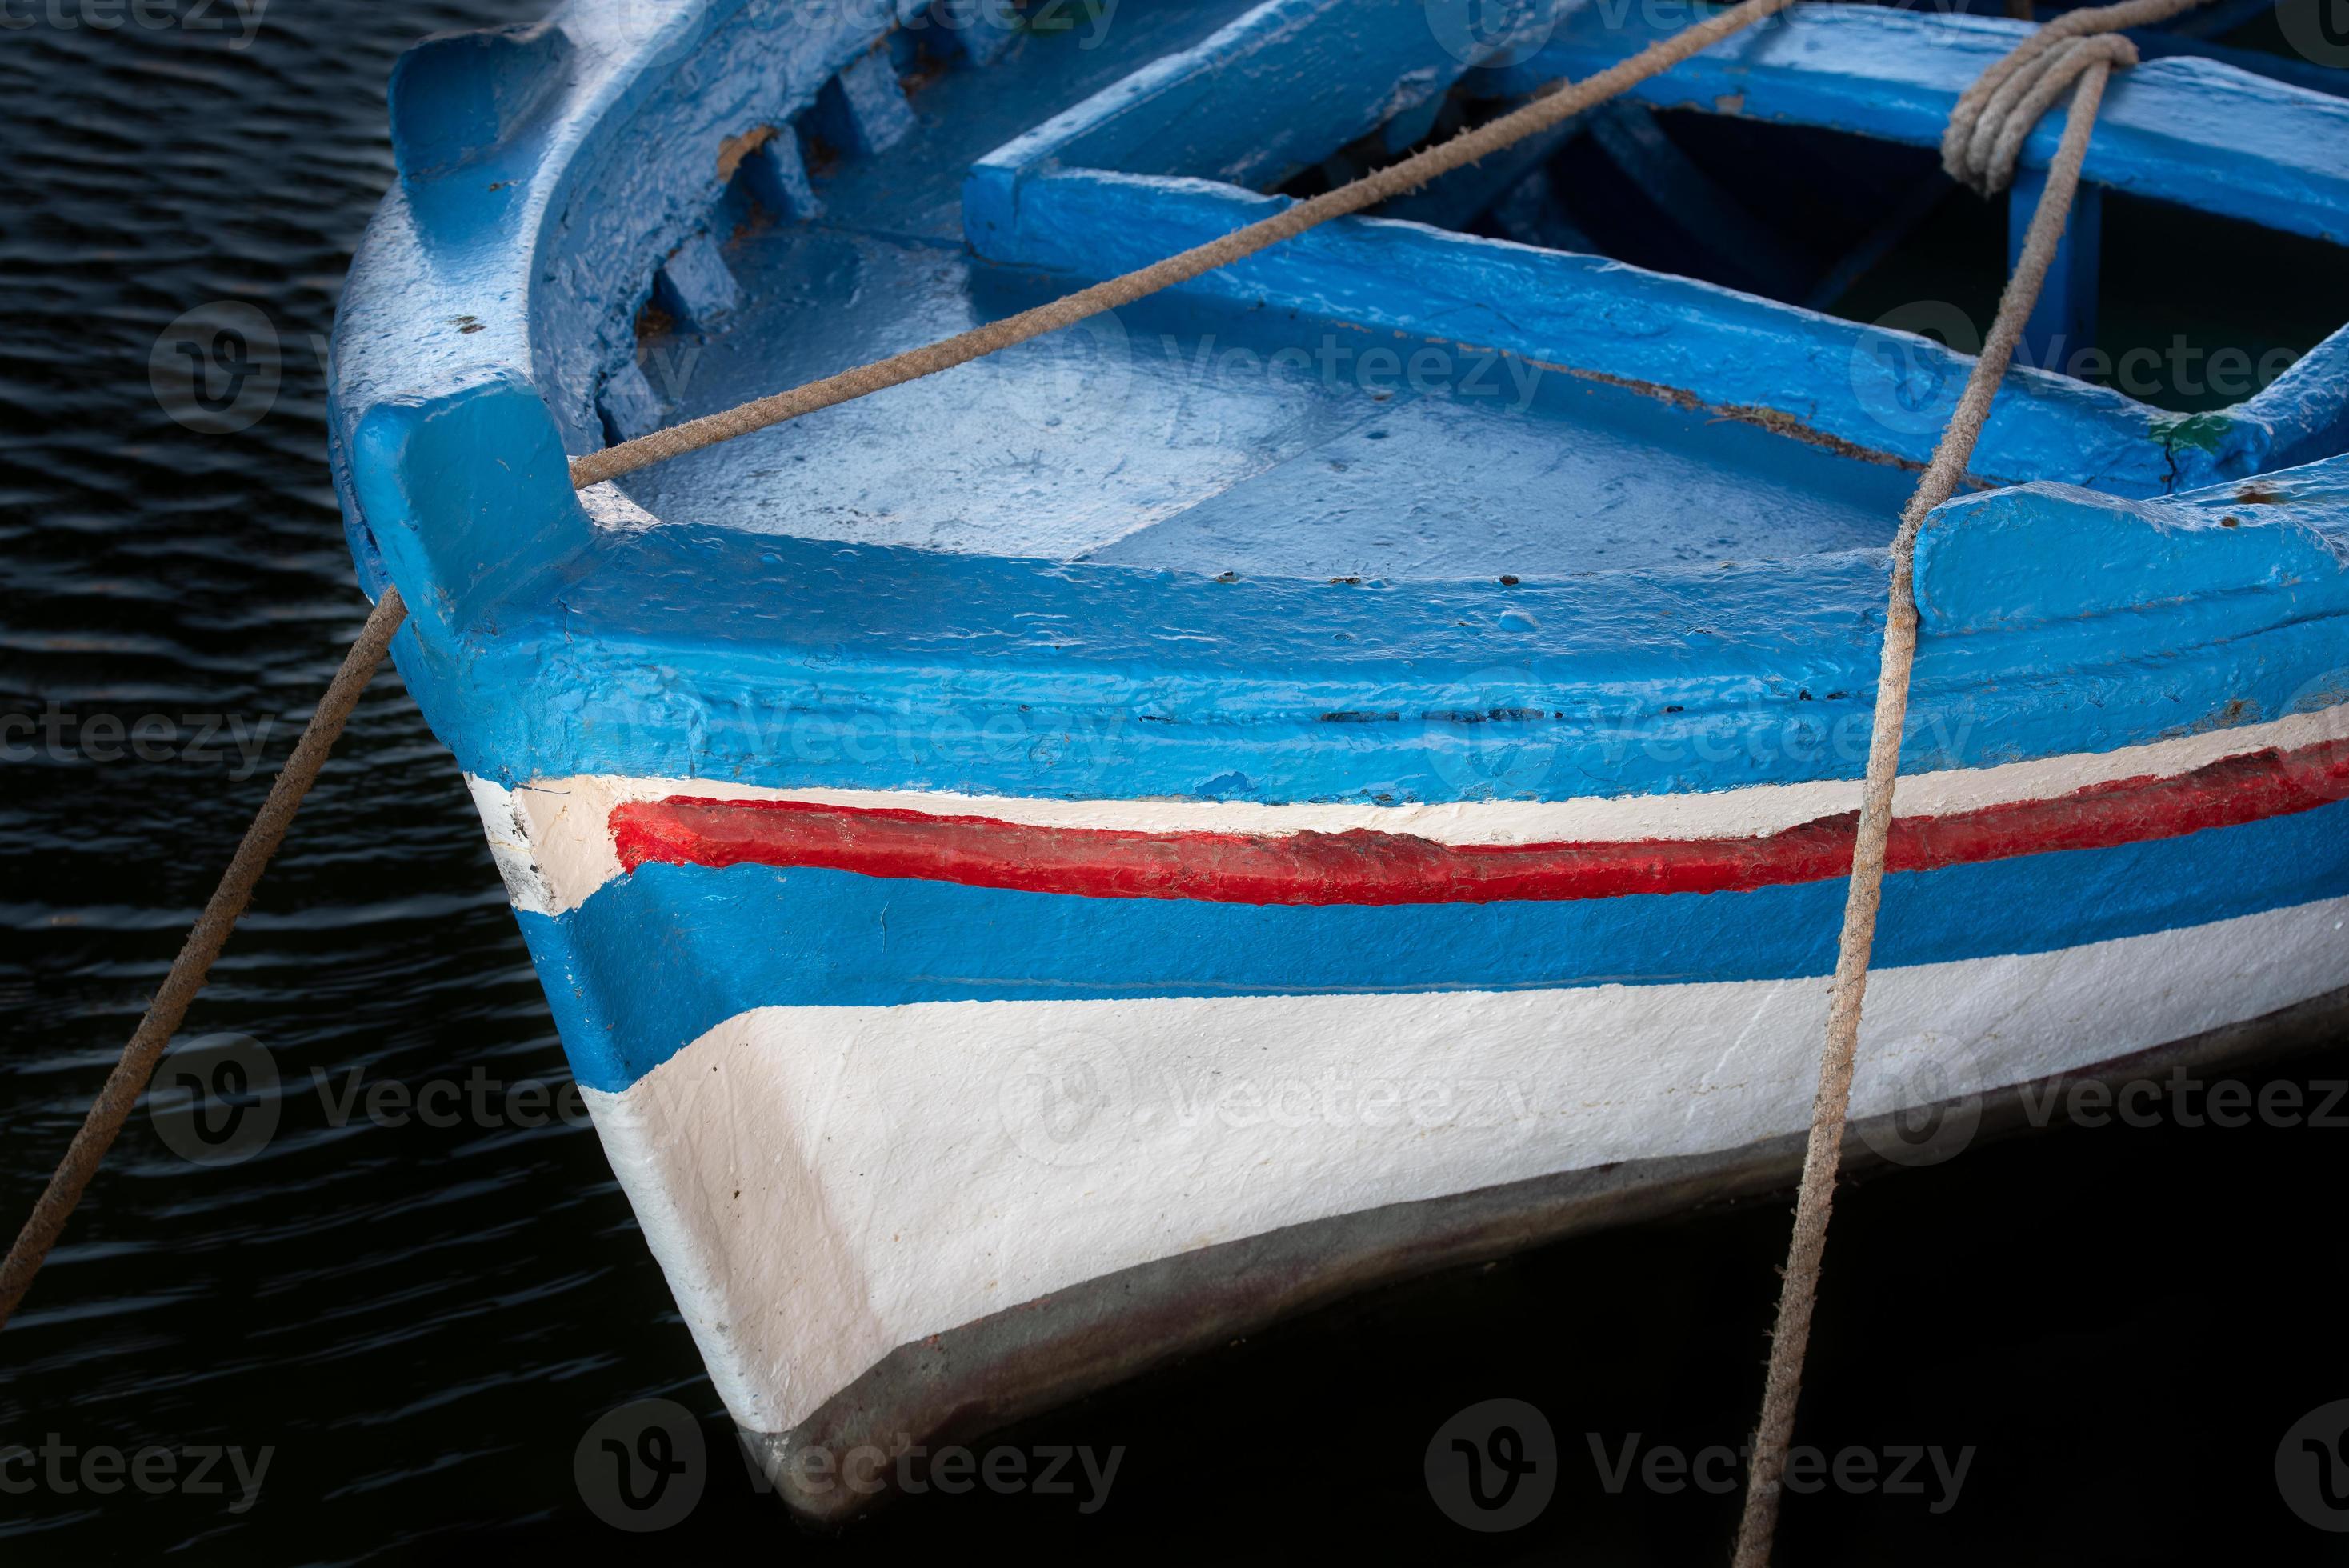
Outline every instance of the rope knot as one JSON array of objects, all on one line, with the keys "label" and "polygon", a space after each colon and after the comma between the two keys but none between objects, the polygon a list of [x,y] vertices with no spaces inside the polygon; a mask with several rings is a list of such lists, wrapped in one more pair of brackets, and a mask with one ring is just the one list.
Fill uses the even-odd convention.
[{"label": "rope knot", "polygon": [[1955,180],[1987,197],[2010,186],[2023,144],[2043,118],[2091,68],[2125,68],[2138,63],[2138,50],[2130,40],[2114,32],[2064,26],[2080,19],[2100,17],[2102,11],[2075,11],[2041,28],[1990,68],[1961,96],[1945,131],[1941,150],[1944,170]]},{"label": "rope knot", "polygon": [[2089,71],[2126,68],[2138,63],[2136,45],[2119,34],[2127,28],[2153,26],[2194,9],[2206,0],[2123,0],[2117,4],[2070,11],[2040,27],[1984,72],[1959,99],[1941,142],[1943,166],[1951,178],[1987,197],[2010,186],[2023,143],[2043,117]]}]

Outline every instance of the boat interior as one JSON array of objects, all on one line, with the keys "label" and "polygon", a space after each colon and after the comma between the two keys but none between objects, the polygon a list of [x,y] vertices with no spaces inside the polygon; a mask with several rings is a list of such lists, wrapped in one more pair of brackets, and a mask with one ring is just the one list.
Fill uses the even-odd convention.
[{"label": "boat interior", "polygon": [[[1700,568],[1881,546],[1980,345],[2055,128],[2041,128],[2013,199],[1982,200],[1940,173],[1936,145],[1951,104],[2016,35],[2004,20],[1857,5],[1805,5],[1553,133],[1227,273],[971,366],[632,476],[602,512],[823,541],[1208,574],[1395,582]],[[1374,0],[1098,5],[1044,2],[991,29],[985,10],[914,9],[779,124],[745,114],[723,188],[698,230],[598,300],[598,364],[538,311],[541,379],[588,392],[568,409],[574,451],[710,412],[1021,309],[1330,187],[1627,56],[1699,13],[1595,1],[1515,7],[1516,33],[1444,35],[1445,8]],[[2271,76],[2243,69],[2256,51],[2181,42],[2116,83],[2092,153],[2089,192],[1975,467],[1982,486],[2044,479],[2153,497],[2335,454],[2349,408],[2340,245],[2349,235],[2349,98],[2317,91],[2282,53]],[[701,45],[711,76],[758,68],[720,36]]]}]

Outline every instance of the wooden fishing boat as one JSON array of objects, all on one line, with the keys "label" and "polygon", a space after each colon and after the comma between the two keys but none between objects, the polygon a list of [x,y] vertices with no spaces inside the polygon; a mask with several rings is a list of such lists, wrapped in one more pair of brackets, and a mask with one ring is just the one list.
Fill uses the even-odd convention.
[{"label": "wooden fishing boat", "polygon": [[[576,0],[543,25],[423,43],[391,83],[398,178],[354,264],[333,348],[334,467],[363,584],[405,596],[398,667],[466,775],[599,1132],[726,1404],[798,1510],[838,1519],[877,1489],[839,1481],[841,1455],[953,1439],[1362,1285],[1789,1180],[1810,1104],[1883,632],[1886,542],[1966,374],[1961,312],[1876,325],[1824,308],[1923,219],[1911,195],[1959,93],[2027,29],[2004,18],[1804,5],[1526,145],[1110,317],[574,495],[567,458],[935,338],[1201,242],[1671,32],[1692,14],[1611,5],[1331,0],[1166,4]],[[2338,1023],[2349,953],[2349,333],[2333,335],[2244,398],[2186,413],[2063,372],[2062,343],[2093,341],[2100,209],[2087,200],[1960,496],[1928,520],[1916,553],[1921,636],[1854,1114],[1879,1153],[1921,1158],[1907,1112],[1971,1127],[2046,1078],[2214,1059]],[[2115,78],[2085,166],[2095,190],[2235,235],[2336,248],[2349,238],[2349,99],[2181,49]],[[1816,157],[1800,237],[1721,195]],[[1584,156],[1645,199],[1578,206]],[[2053,124],[2025,144],[2021,204],[2055,143]]]}]

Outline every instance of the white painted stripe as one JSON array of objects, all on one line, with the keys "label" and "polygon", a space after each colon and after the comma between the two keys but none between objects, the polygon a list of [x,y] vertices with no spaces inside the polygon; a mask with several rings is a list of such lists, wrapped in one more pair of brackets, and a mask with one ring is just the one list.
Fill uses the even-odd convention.
[{"label": "white painted stripe", "polygon": [[[940,1003],[895,1007],[764,1008],[732,1017],[622,1093],[587,1092],[606,1150],[730,1411],[748,1429],[783,1431],[895,1346],[1121,1268],[1319,1218],[1613,1161],[1730,1149],[1806,1125],[1825,1011],[1825,979],[1516,993]],[[1876,972],[1853,1109],[1858,1118],[2092,1065],[2283,1006],[2344,983],[2347,899],[2065,950]]]},{"label": "white painted stripe", "polygon": [[[1418,836],[1446,844],[1505,844],[1739,838],[1766,834],[1858,809],[1858,779],[1758,786],[1711,792],[1382,806],[1350,803],[1280,805],[1187,800],[1067,800],[923,792],[750,787],[699,779],[590,775],[533,781],[510,791],[490,780],[470,779],[489,831],[516,908],[551,915],[574,908],[622,872],[608,823],[612,809],[625,802],[682,796],[729,800],[789,799],[863,809],[894,809],[1054,827],[1267,835],[1361,830]],[[1901,817],[1941,816],[2013,802],[2056,798],[2087,787],[2130,779],[2173,777],[2230,757],[2270,748],[2288,749],[2349,738],[2349,704],[2321,711],[2114,750],[1905,776],[1899,783],[1898,806]]]}]

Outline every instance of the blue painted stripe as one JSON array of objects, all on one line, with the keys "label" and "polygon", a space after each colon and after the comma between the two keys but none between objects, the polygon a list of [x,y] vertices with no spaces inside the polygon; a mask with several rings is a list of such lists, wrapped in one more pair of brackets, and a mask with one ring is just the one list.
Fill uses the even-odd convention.
[{"label": "blue painted stripe", "polygon": [[[1805,977],[1828,973],[1845,888],[1837,881],[1729,893],[1550,903],[1304,908],[1075,898],[820,872],[648,866],[562,917],[520,916],[581,1081],[621,1089],[726,1017],[762,1006],[881,1006],[928,1001],[1476,990]],[[2042,951],[2209,922],[2349,893],[2349,802],[2267,821],[2116,849],[2046,854],[1889,878],[1875,963],[1887,967]]]}]

